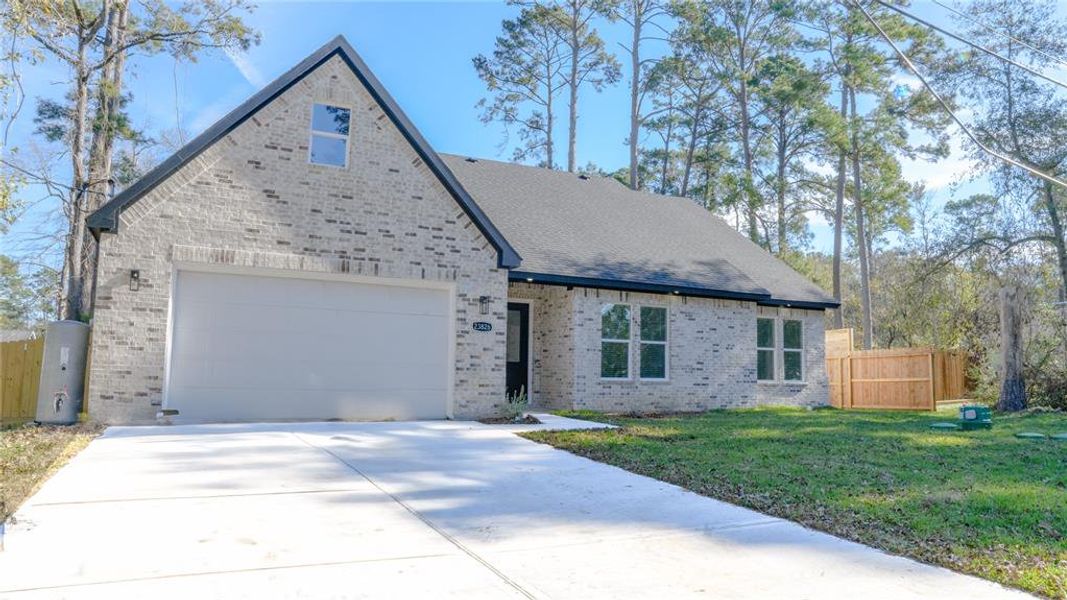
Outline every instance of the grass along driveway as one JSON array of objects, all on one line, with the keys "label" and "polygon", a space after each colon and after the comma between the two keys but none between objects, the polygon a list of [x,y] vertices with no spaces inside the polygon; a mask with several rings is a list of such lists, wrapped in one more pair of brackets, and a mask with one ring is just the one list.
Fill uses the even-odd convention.
[{"label": "grass along driveway", "polygon": [[50,476],[87,445],[100,432],[100,428],[91,425],[61,426],[41,426],[27,424],[0,427],[0,522],[6,521],[25,500]]},{"label": "grass along driveway", "polygon": [[632,471],[892,552],[979,576],[1050,597],[1067,598],[1067,441],[1026,441],[1012,437],[1018,431],[1067,432],[1067,415],[1056,413],[996,416],[993,431],[943,433],[929,430],[929,424],[955,415],[870,411],[759,409],[711,412],[702,415],[649,418],[609,417],[592,413],[567,413],[576,417],[610,422],[622,426],[614,430],[528,433],[526,437]]}]

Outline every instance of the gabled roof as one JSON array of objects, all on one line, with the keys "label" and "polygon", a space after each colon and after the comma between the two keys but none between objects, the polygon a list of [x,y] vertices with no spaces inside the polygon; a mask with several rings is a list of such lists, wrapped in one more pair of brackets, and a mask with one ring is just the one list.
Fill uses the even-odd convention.
[{"label": "gabled roof", "polygon": [[733,227],[687,198],[669,197],[633,191],[610,177],[588,176],[495,161],[443,154],[444,161],[522,255],[522,266],[510,272],[511,279],[581,286],[752,300],[760,303],[812,308],[831,308],[839,305],[830,295],[772,255],[737,232]]},{"label": "gabled roof", "polygon": [[504,268],[514,268],[520,264],[521,258],[441,160],[363,61],[343,36],[337,36],[228,114],[88,217],[87,225],[96,235],[100,232],[117,232],[120,213],[214,143],[232,131],[260,109],[297,83],[305,76],[335,55],[341,57],[421,158],[498,252],[498,265]]}]

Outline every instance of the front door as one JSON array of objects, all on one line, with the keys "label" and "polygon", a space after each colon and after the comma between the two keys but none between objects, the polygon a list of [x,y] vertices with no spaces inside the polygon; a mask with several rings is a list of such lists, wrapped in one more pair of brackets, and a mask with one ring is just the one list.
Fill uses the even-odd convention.
[{"label": "front door", "polygon": [[529,384],[528,380],[529,370],[529,305],[522,303],[508,303],[506,342],[506,387],[508,396],[513,397],[524,392],[529,398]]}]

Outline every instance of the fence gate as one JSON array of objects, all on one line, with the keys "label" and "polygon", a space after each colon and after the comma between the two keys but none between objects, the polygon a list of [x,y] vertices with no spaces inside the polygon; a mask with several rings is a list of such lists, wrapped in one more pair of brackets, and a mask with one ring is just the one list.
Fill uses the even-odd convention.
[{"label": "fence gate", "polygon": [[0,343],[0,424],[26,421],[35,418],[37,399],[44,347],[44,336],[35,339]]},{"label": "fence gate", "polygon": [[831,405],[840,408],[901,409],[912,410],[936,410],[937,401],[961,398],[966,395],[966,356],[961,352],[922,348],[866,350],[857,351],[852,348],[852,329],[827,331],[826,346],[827,374],[830,386]]}]

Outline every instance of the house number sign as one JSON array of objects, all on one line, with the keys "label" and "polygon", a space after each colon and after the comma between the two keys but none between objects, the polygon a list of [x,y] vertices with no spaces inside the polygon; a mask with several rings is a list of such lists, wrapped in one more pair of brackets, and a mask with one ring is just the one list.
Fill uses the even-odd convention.
[{"label": "house number sign", "polygon": [[473,330],[478,331],[487,332],[492,331],[492,324],[488,322],[473,322]]}]

